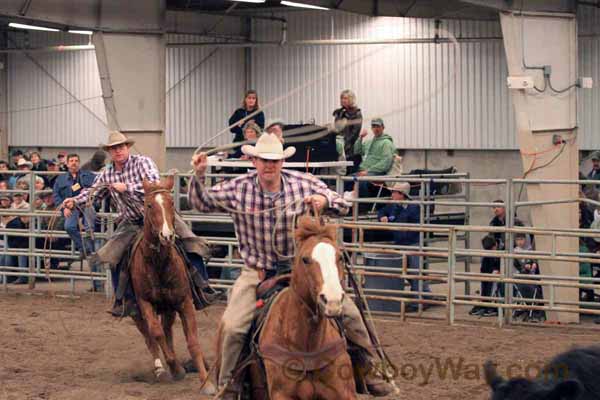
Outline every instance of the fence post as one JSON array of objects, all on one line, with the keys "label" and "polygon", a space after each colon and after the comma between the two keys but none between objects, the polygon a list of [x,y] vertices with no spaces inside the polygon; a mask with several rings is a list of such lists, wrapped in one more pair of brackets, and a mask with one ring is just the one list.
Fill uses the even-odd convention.
[{"label": "fence post", "polygon": [[455,318],[455,309],[454,305],[455,291],[455,279],[456,257],[455,253],[456,245],[456,232],[454,227],[450,227],[448,237],[448,284],[447,309],[447,321],[449,325],[453,325]]},{"label": "fence post", "polygon": [[[35,225],[37,218],[32,216],[29,221],[29,231],[28,246],[29,250],[28,259],[28,269],[29,273],[33,274],[35,271],[35,257],[32,255],[35,250],[35,240],[34,236],[35,230]],[[29,199],[29,209],[31,213],[35,212],[34,205],[35,197],[35,180],[36,176],[33,171],[30,172]],[[35,288],[35,275],[30,275],[28,279],[28,286],[30,290]]]}]

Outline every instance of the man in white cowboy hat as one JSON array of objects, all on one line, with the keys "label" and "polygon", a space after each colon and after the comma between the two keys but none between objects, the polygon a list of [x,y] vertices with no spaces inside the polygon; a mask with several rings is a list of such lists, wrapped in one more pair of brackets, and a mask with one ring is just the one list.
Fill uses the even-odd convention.
[{"label": "man in white cowboy hat", "polygon": [[16,166],[17,170],[24,172],[23,174],[18,174],[12,175],[9,179],[8,184],[10,189],[15,189],[18,179],[25,176],[27,172],[31,171],[32,166],[33,164],[29,161],[28,161],[24,158],[20,158],[17,162]]},{"label": "man in white cowboy hat", "polygon": [[[84,188],[77,196],[68,198],[63,201],[63,206],[70,209],[77,205],[81,205],[87,202],[90,195],[90,190],[94,190],[96,198],[100,200],[110,194],[112,202],[118,210],[118,227],[103,247],[90,257],[91,262],[98,262],[108,263],[111,268],[113,286],[117,294],[115,304],[110,312],[115,316],[131,315],[136,312],[135,301],[129,280],[128,270],[121,273],[121,260],[133,243],[143,226],[144,204],[143,179],[153,182],[160,181],[159,172],[155,164],[149,157],[130,154],[130,148],[135,142],[118,131],[109,132],[109,138],[107,144],[102,144],[101,148],[110,154],[113,163],[100,172],[90,188]],[[175,218],[175,233],[182,241],[188,257],[195,268],[190,270],[194,282],[199,290],[209,290],[201,274],[206,278],[202,257],[207,254],[207,248],[203,240],[195,236],[185,222],[176,213]],[[196,306],[200,309],[199,299],[195,299]]]},{"label": "man in white cowboy hat", "polygon": [[[341,214],[347,213],[350,205],[313,175],[282,169],[283,161],[295,153],[295,147],[283,148],[281,141],[273,134],[265,133],[258,140],[255,146],[245,145],[241,150],[251,157],[255,170],[231,180],[222,182],[209,188],[204,185],[204,178],[207,167],[207,156],[204,152],[194,156],[192,162],[196,173],[191,182],[188,195],[190,204],[199,211],[206,212],[221,211],[230,213],[233,220],[241,254],[245,265],[231,292],[228,304],[222,318],[223,336],[219,379],[223,399],[237,399],[237,389],[229,385],[232,374],[244,345],[246,336],[254,317],[257,285],[267,276],[280,269],[288,261],[280,256],[293,253],[293,233],[290,229],[296,216],[306,211],[310,204],[321,210],[330,209]],[[364,355],[371,363],[375,364],[375,356],[361,315],[353,301],[346,297],[343,303],[345,331],[348,338],[364,350]],[[393,386],[379,378],[367,376],[367,386],[373,395],[387,395],[393,390]],[[249,209],[255,213],[254,217],[248,218]],[[278,211],[267,211],[277,206]]]},{"label": "man in white cowboy hat", "polygon": [[[420,224],[420,206],[416,204],[397,203],[395,204],[388,204],[383,208],[378,211],[378,219],[380,222],[393,223]],[[419,246],[419,231],[407,231],[397,230],[393,232],[394,243],[399,246]],[[406,182],[395,182],[390,188],[392,200],[399,202],[404,201],[411,200],[410,193],[410,183]],[[407,256],[407,262],[408,268],[415,269],[419,268],[419,260],[418,256]],[[419,280],[409,280],[411,287],[411,291],[418,292]],[[423,292],[430,292],[428,281],[423,281],[422,288]],[[409,304],[409,311],[416,311],[416,306]],[[413,271],[409,271],[410,274],[417,274]]]}]

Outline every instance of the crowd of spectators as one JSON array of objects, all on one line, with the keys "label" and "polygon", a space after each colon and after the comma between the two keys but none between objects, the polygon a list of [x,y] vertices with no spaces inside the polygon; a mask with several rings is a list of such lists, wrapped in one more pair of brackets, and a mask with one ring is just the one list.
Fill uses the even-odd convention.
[{"label": "crowd of spectators", "polygon": [[[90,187],[95,178],[95,174],[103,168],[107,153],[98,150],[80,169],[80,157],[76,154],[68,154],[63,151],[58,152],[56,158],[45,158],[39,151],[25,152],[19,149],[13,149],[10,161],[0,160],[0,210],[14,210],[20,212],[13,215],[8,214],[0,216],[0,226],[7,229],[16,230],[0,237],[0,246],[5,250],[19,249],[25,253],[29,246],[29,237],[18,230],[28,231],[33,220],[26,213],[34,210],[53,211],[59,207],[63,198],[72,196],[85,187]],[[52,249],[67,249],[71,246],[82,258],[94,251],[95,244],[88,239],[83,244],[79,226],[81,221],[87,230],[91,225],[95,229],[95,218],[92,214],[85,219],[78,211],[62,210],[60,216],[54,219],[53,226],[50,227],[51,216],[41,217],[38,223],[41,229],[66,230],[71,240],[50,237]],[[9,255],[3,250],[0,254],[0,266],[18,267],[24,270],[28,269],[30,259],[29,255]],[[27,275],[9,278],[14,284],[24,284],[28,282]],[[35,238],[36,248],[44,249],[44,238]],[[51,258],[50,263],[51,268],[59,268],[60,259]],[[95,281],[91,290],[97,291],[103,288]],[[99,271],[99,265],[90,265],[92,271]]]}]

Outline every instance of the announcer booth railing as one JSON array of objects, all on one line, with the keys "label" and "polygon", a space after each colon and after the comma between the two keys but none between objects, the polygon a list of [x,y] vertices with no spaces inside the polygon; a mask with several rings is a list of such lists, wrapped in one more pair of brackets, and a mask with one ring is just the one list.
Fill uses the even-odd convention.
[{"label": "announcer booth railing", "polygon": [[[352,198],[353,210],[348,216],[330,220],[339,227],[340,246],[346,253],[371,312],[382,317],[443,319],[451,324],[458,320],[471,320],[466,307],[474,306],[491,307],[498,310],[497,324],[501,325],[514,323],[512,310],[533,310],[600,315],[598,303],[591,301],[566,301],[556,297],[555,288],[566,287],[592,291],[600,288],[600,278],[589,277],[544,275],[543,263],[548,260],[578,263],[600,264],[600,254],[558,252],[556,242],[564,237],[600,238],[600,231],[585,229],[558,229],[512,226],[514,221],[509,217],[506,227],[473,226],[468,223],[473,209],[498,206],[498,202],[470,201],[471,194],[482,187],[497,186],[504,194],[506,215],[514,215],[516,208],[534,206],[539,203],[513,201],[516,184],[567,184],[571,185],[594,184],[594,181],[548,181],[493,179],[470,179],[463,174],[438,176],[361,177],[357,180],[371,180],[377,183],[403,181],[420,188],[419,194],[407,200],[396,203],[420,205],[421,224],[379,223],[372,212],[360,213],[360,205],[369,204],[367,208],[392,203],[388,198]],[[15,216],[30,218],[28,229],[8,229],[2,225],[0,235],[29,238],[29,247],[20,249],[3,247],[0,255],[28,257],[28,270],[4,263],[0,267],[0,281],[5,292],[15,290],[9,283],[10,277],[29,276],[29,290],[36,289],[36,281],[69,282],[69,288],[59,287],[73,297],[77,292],[76,281],[95,281],[105,283],[105,296],[113,296],[109,271],[90,273],[82,262],[65,270],[46,270],[43,259],[52,256],[70,262],[82,261],[74,250],[46,249],[39,244],[47,238],[69,238],[64,231],[43,229],[42,223],[57,213],[41,210],[0,210],[0,217]],[[178,211],[195,232],[220,250],[208,262],[212,284],[218,288],[229,288],[243,264],[239,256],[231,216],[221,213],[203,214],[187,209],[185,181],[190,174],[175,174],[174,200]],[[552,251],[533,251],[515,254],[511,245],[505,251],[485,251],[470,248],[469,242],[490,232],[501,232],[508,236],[507,244],[517,232],[552,238]],[[398,246],[386,240],[368,240],[373,231],[388,234],[395,231],[413,231],[419,233],[419,243],[412,246]],[[538,275],[522,275],[512,272],[512,259],[524,257],[534,258],[539,262],[542,273]],[[472,271],[473,261],[481,257],[497,257],[502,259],[500,274],[492,275]],[[114,230],[116,214],[99,212],[100,230],[94,233],[95,239],[106,240]],[[482,281],[492,282],[506,286],[504,297],[484,296],[474,291],[473,284]],[[518,285],[537,285],[543,287],[544,298],[515,298],[513,288]],[[453,195],[432,195],[428,185],[447,183],[461,186],[461,190]],[[353,178],[325,175],[320,178],[341,192],[345,182]],[[464,225],[442,223],[435,215],[462,214]],[[580,201],[598,206],[596,201],[585,199],[548,199],[544,204]],[[208,174],[207,179],[213,181],[227,179],[236,175]],[[33,199],[40,193],[31,185],[26,193]],[[419,258],[419,265],[409,265],[409,255]],[[404,290],[405,281],[412,282],[412,290]],[[29,172],[30,175],[44,175],[37,172]],[[37,286],[47,291],[48,285]],[[434,288],[427,292],[427,286]]]}]

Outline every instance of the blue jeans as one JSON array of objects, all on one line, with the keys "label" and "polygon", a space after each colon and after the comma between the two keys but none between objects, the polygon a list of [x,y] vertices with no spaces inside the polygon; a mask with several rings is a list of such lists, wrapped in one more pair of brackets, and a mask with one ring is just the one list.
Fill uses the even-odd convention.
[{"label": "blue jeans", "polygon": [[[419,256],[411,256],[409,255],[407,259],[407,264],[408,268],[419,269]],[[410,280],[409,278],[409,283],[412,291],[417,292],[419,288],[419,280],[414,280],[416,279]],[[431,292],[430,286],[428,281],[424,280],[422,282],[422,292]],[[417,275],[420,273],[417,271],[414,272],[410,271],[409,270],[408,274]]]},{"label": "blue jeans", "polygon": [[[373,181],[358,181],[358,197],[369,197],[370,190],[373,186]],[[350,181],[346,181],[344,191],[350,191],[354,190],[354,182]],[[381,176],[386,175],[381,173],[367,173],[366,177],[367,176]],[[356,173],[354,176],[357,177]]]},{"label": "blue jeans", "polygon": [[[76,209],[73,209],[70,217],[65,218],[65,229],[72,240],[76,250],[83,251],[82,239],[79,228],[79,218],[82,218],[84,227],[87,232],[90,228],[90,226],[94,227],[95,213],[92,208],[91,212],[86,211],[85,215],[81,215],[80,211]],[[86,238],[85,249],[86,254],[91,254],[94,250],[94,243],[90,238]]]}]

